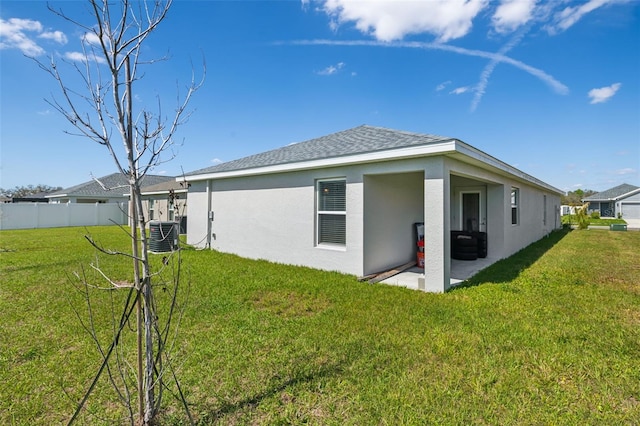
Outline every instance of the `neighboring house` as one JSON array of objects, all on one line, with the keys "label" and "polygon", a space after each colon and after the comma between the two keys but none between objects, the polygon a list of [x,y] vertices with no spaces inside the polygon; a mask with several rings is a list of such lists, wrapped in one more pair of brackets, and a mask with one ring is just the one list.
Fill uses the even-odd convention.
[{"label": "neighboring house", "polygon": [[561,226],[559,214],[561,191],[457,139],[367,126],[355,128],[192,172],[183,177],[191,184],[188,192],[189,214],[188,243],[248,257],[361,275],[382,271],[416,258],[415,223],[424,222],[425,290],[437,292],[445,291],[450,287],[451,255],[451,230],[469,230],[485,232],[488,244],[488,258],[496,260],[509,256]]},{"label": "neighboring house", "polygon": [[[45,197],[52,203],[112,203],[127,202],[129,189],[127,177],[120,173],[114,173],[107,176],[91,180],[87,182],[68,188],[48,194]],[[154,175],[146,175],[142,182],[144,186],[148,186],[169,181],[175,181],[174,177]]]},{"label": "neighboring house", "polygon": [[581,201],[589,203],[588,212],[590,213],[595,211],[599,212],[601,217],[611,217],[615,218],[619,216],[625,219],[640,219],[640,188],[626,183],[595,194],[585,198]]},{"label": "neighboring house", "polygon": [[51,193],[43,192],[39,192],[41,193],[33,194],[21,197],[12,197],[14,198],[4,197],[0,198],[0,203],[48,203],[49,201],[45,196]]},{"label": "neighboring house", "polygon": [[187,219],[187,182],[171,180],[142,188],[142,201],[143,207],[147,221],[174,221],[180,223],[180,233],[186,233]]}]

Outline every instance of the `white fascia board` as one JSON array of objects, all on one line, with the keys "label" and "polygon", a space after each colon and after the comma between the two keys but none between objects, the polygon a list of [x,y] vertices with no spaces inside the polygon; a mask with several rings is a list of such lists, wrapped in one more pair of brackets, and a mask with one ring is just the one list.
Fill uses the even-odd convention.
[{"label": "white fascia board", "polygon": [[338,157],[269,166],[254,168],[201,174],[182,177],[188,181],[197,181],[268,174],[332,167],[344,166],[357,164],[406,159],[426,156],[460,154],[487,165],[489,169],[503,173],[560,195],[564,195],[564,192],[499,160],[457,139],[451,139],[446,141],[424,145]]},{"label": "white fascia board", "polygon": [[618,201],[628,197],[636,194],[640,192],[640,188],[638,188],[636,189],[631,191],[614,198],[613,200]]},{"label": "white fascia board", "polygon": [[322,159],[269,166],[238,170],[209,173],[188,176],[182,177],[188,181],[197,181],[235,177],[250,176],[274,173],[279,173],[322,168],[343,166],[382,161],[396,160],[450,153],[456,151],[456,140],[452,139],[444,142],[418,146],[352,155]]},{"label": "white fascia board", "polygon": [[457,141],[456,151],[466,156],[488,165],[492,168],[500,171],[518,179],[559,194],[560,195],[565,195],[565,192],[546,183],[516,168],[465,143],[461,141]]},{"label": "white fascia board", "polygon": [[[169,194],[170,190],[160,190],[162,191],[142,192],[141,191],[141,195],[165,195]],[[173,190],[174,193],[185,193],[188,191],[185,189],[176,189],[178,190]]]},{"label": "white fascia board", "polygon": [[619,201],[640,192],[640,188],[635,189],[629,192],[615,197],[609,198],[595,198],[587,197],[590,199],[584,199],[583,202],[606,202]]}]

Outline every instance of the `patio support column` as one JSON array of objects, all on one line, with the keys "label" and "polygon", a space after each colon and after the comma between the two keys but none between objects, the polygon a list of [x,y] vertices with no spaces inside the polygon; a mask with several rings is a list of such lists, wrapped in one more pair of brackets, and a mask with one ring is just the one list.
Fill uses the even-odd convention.
[{"label": "patio support column", "polygon": [[440,293],[447,291],[450,285],[450,175],[444,159],[438,158],[429,164],[425,171],[424,192],[425,255],[424,284],[424,291]]}]

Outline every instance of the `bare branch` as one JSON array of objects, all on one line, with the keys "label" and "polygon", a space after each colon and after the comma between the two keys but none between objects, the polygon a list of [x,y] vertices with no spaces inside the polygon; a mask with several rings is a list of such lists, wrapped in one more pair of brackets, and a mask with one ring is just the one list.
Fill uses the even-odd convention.
[{"label": "bare branch", "polygon": [[85,239],[95,248],[101,252],[108,255],[113,256],[123,256],[131,258],[138,261],[142,261],[143,259],[125,252],[106,249],[101,246],[93,240],[91,236],[85,235]]},{"label": "bare branch", "polygon": [[[101,373],[105,370],[122,403],[126,406],[133,422],[132,387],[130,377],[135,376],[138,399],[137,411],[140,423],[151,424],[163,395],[165,373],[171,372],[188,414],[188,409],[167,350],[173,348],[183,309],[178,300],[181,259],[178,254],[178,268],[167,269],[166,263],[154,272],[149,258],[145,214],[142,204],[141,187],[143,177],[154,167],[175,157],[175,136],[179,126],[187,122],[191,114],[187,108],[194,93],[202,87],[206,74],[204,60],[202,77],[198,82],[192,69],[191,81],[183,98],[178,88],[175,110],[166,118],[160,98],[153,109],[133,108],[134,84],[144,77],[143,67],[168,58],[145,58],[143,45],[166,17],[173,0],[148,0],[111,2],[107,0],[88,0],[88,11],[93,22],[89,25],[68,16],[60,9],[49,8],[54,14],[77,26],[84,34],[81,43],[83,61],[50,57],[48,65],[35,60],[56,82],[61,97],[47,101],[76,129],[75,133],[106,147],[119,171],[127,178],[130,197],[129,206],[131,253],[103,248],[89,234],[84,237],[98,252],[111,256],[126,257],[133,263],[133,283],[112,279],[96,264],[91,265],[97,275],[107,282],[107,286],[96,286],[84,280],[86,294],[91,289],[110,290],[112,313],[116,311],[115,290],[129,288],[129,296],[118,321],[112,322],[113,340],[110,347],[99,346],[103,364],[73,417],[73,422],[92,390]],[[134,308],[136,312],[137,365],[132,367],[119,344],[119,337]],[[161,299],[169,304],[165,319],[160,323],[152,279],[165,283],[163,274],[169,270],[174,274],[171,300]],[[60,66],[65,66],[77,76],[76,80],[64,81]],[[92,331],[96,341],[95,323],[84,323],[84,327]],[[104,190],[112,190],[97,179],[93,178]],[[108,364],[115,353],[115,370]],[[92,309],[91,300],[87,297],[88,310]],[[174,258],[170,255],[167,264]]]}]

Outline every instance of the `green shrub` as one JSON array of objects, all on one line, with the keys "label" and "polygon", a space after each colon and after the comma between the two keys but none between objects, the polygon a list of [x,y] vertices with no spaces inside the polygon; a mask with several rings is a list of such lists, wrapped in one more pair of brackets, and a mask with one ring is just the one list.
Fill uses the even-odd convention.
[{"label": "green shrub", "polygon": [[587,229],[590,223],[590,219],[588,214],[587,213],[589,203],[585,203],[581,208],[576,209],[576,217],[578,224],[578,228],[581,229]]},{"label": "green shrub", "polygon": [[591,216],[592,219],[600,219],[600,212],[598,211],[592,211],[590,216]]}]

